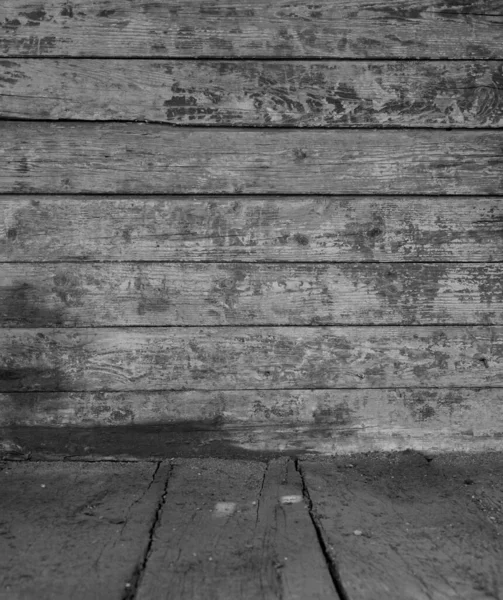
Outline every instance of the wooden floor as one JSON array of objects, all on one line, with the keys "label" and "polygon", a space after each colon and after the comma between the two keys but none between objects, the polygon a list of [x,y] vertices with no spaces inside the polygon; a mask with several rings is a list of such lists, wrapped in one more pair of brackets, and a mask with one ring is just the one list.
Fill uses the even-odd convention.
[{"label": "wooden floor", "polygon": [[296,460],[284,458],[262,461],[203,459],[180,459],[156,462],[11,461],[0,464],[0,599],[64,600],[239,599],[441,600],[454,599],[503,599],[503,457],[499,453],[424,455],[413,451],[396,454],[369,454],[338,458]]}]

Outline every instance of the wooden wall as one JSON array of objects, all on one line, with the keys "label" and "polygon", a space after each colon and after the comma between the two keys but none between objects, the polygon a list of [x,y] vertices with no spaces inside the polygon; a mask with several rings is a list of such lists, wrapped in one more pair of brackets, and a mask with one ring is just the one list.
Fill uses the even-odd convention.
[{"label": "wooden wall", "polygon": [[129,455],[265,452],[345,452],[357,450],[417,448],[422,450],[502,448],[503,428],[503,5],[502,0],[318,0],[314,5],[296,0],[162,0],[3,0],[0,12],[0,420],[3,452]]}]

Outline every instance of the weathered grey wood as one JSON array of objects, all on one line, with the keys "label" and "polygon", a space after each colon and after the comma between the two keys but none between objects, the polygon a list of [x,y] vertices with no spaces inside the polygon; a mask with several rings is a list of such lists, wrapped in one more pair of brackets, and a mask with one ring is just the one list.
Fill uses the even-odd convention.
[{"label": "weathered grey wood", "polygon": [[503,260],[503,198],[467,197],[420,198],[392,197],[343,198],[325,197],[208,198],[202,197],[151,198],[138,196],[117,198],[97,197],[0,196],[0,261],[103,260],[174,261],[389,261],[393,262],[428,261],[471,261],[490,262]]},{"label": "weathered grey wood", "polygon": [[501,387],[503,383],[503,333],[501,327],[255,327],[171,328],[3,329],[0,341],[0,391],[108,391],[182,389],[235,389],[335,388],[438,387]]},{"label": "weathered grey wood", "polygon": [[257,518],[254,545],[260,555],[269,554],[274,556],[272,567],[280,570],[279,576],[270,574],[270,579],[279,579],[282,585],[282,593],[279,597],[286,600],[302,600],[309,598],[316,600],[338,600],[339,596],[336,591],[318,541],[316,532],[309,513],[304,493],[302,480],[292,459],[270,460],[265,474],[260,497],[257,501]]},{"label": "weathered grey wood", "polygon": [[163,122],[181,125],[360,127],[365,126],[422,127],[499,127],[503,125],[503,67],[501,62],[312,62],[117,60],[47,59],[42,64],[37,59],[12,59],[0,61],[0,118],[37,119],[134,120]]},{"label": "weathered grey wood", "polygon": [[278,459],[269,464],[218,460],[181,461],[175,466],[147,565],[136,596],[138,600],[163,599],[217,600],[224,599],[261,600],[305,600],[337,600],[337,596],[302,495],[302,482],[291,460]]},{"label": "weathered grey wood", "polygon": [[500,194],[503,187],[503,149],[500,132],[483,131],[353,130],[243,130],[204,128],[167,128],[162,125],[142,124],[40,123],[0,121],[0,192],[36,193],[105,192],[124,193],[311,193],[354,194],[377,193],[452,194]]},{"label": "weathered grey wood", "polygon": [[455,598],[465,600],[483,600],[500,597],[503,590],[503,526],[503,464],[500,453],[436,456],[430,463],[422,456],[412,452],[399,455],[381,455],[353,456],[346,459],[302,461],[302,471],[332,559],[337,566],[348,597],[369,600],[388,598],[392,600],[444,600]]},{"label": "weathered grey wood", "polygon": [[68,463],[56,462],[24,463],[6,463],[0,471],[0,596],[1,600],[26,599],[53,600],[57,598],[94,599],[122,599],[137,567],[141,565],[149,540],[149,532],[162,496],[167,473],[166,467],[157,468],[153,463]]},{"label": "weathered grey wood", "polygon": [[[174,598],[197,600],[216,600],[220,598],[254,599],[260,598],[262,566],[268,575],[270,570],[274,570],[269,559],[262,557],[251,564],[252,550],[245,545],[254,542],[254,528],[257,516],[256,502],[259,497],[266,465],[260,462],[222,461],[213,459],[206,461],[187,461],[175,466],[168,488],[168,492],[145,573],[137,593],[137,600]],[[268,578],[262,583],[268,592],[275,581]]]},{"label": "weathered grey wood", "polygon": [[216,454],[235,456],[241,452],[293,452],[298,455],[309,452],[332,454],[413,448],[424,451],[499,449],[501,445],[503,392],[502,388],[468,389],[395,388],[387,389],[266,390],[159,392],[41,392],[0,394],[0,421],[3,425],[1,448],[23,454],[92,455],[139,457]]},{"label": "weathered grey wood", "polygon": [[173,264],[160,263],[54,264],[8,264],[0,264],[0,327],[102,326],[119,325],[255,325],[418,324],[503,324],[503,264],[369,264],[347,263],[337,265],[323,264]]},{"label": "weathered grey wood", "polygon": [[63,0],[47,0],[42,4],[34,0],[3,0],[0,16],[0,52],[5,55],[139,56],[176,56],[180,57],[221,56],[370,57],[455,58],[494,58],[503,56],[501,44],[502,7],[499,0],[469,0],[457,3],[440,0],[401,0],[395,3],[388,0],[322,0],[312,5],[296,0],[286,4],[280,0],[228,1],[205,2],[201,0],[157,2],[135,0],[125,3],[118,0],[100,0],[90,3],[85,0],[74,0],[70,5]]}]

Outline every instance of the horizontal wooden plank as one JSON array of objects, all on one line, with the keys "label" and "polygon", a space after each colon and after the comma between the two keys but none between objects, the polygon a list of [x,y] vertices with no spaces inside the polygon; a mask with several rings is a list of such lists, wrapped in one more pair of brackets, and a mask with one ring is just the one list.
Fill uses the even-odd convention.
[{"label": "horizontal wooden plank", "polygon": [[167,128],[163,125],[142,124],[41,123],[0,121],[0,193],[72,193],[238,193],[329,194],[403,193],[426,194],[499,194],[503,188],[503,151],[502,136],[499,132],[481,131],[357,130],[242,130],[206,128]]},{"label": "horizontal wooden plank", "polygon": [[26,119],[133,120],[164,122],[179,125],[351,127],[381,126],[406,127],[503,127],[503,63],[495,61],[483,62],[322,62],[114,60],[52,59],[13,59],[0,61],[0,117]]},{"label": "horizontal wooden plank", "polygon": [[326,197],[206,198],[202,197],[154,198],[142,197],[0,196],[0,261],[114,260],[163,261],[340,261],[473,261],[490,262],[503,260],[503,199],[480,197],[409,198],[405,197],[330,198]]},{"label": "horizontal wooden plank", "polygon": [[163,264],[159,263],[51,264],[0,264],[0,326],[36,327],[118,325],[240,325],[437,324],[503,324],[503,263],[495,265],[403,264],[390,265],[348,263],[336,265],[322,264],[301,265],[269,264]]},{"label": "horizontal wooden plank", "polygon": [[177,389],[235,389],[347,388],[426,387],[501,387],[503,383],[503,329],[499,327],[255,327],[171,328],[3,329],[0,341],[0,391],[111,391]]},{"label": "horizontal wooden plank", "polygon": [[495,388],[475,389],[396,389],[372,389],[277,390],[129,392],[40,392],[0,394],[1,447],[25,454],[95,455],[141,457],[215,454],[233,456],[264,452],[286,452],[298,454],[313,452],[331,454],[414,448],[423,451],[500,449],[503,429],[503,390]]},{"label": "horizontal wooden plank", "polygon": [[502,539],[503,503],[503,464],[499,453],[436,456],[431,462],[416,453],[386,455],[373,453],[369,455],[338,459],[302,461],[301,471],[313,505],[313,512],[327,550],[328,560],[335,564],[346,598],[362,600],[385,598],[392,600],[446,600],[451,597],[460,600],[487,600],[498,595],[503,587],[503,543]]},{"label": "horizontal wooden plank", "polygon": [[460,3],[437,0],[351,0],[321,0],[310,6],[298,0],[286,4],[280,0],[233,0],[206,2],[201,0],[156,2],[133,0],[126,3],[116,0],[73,0],[70,5],[63,0],[4,0],[0,14],[0,53],[5,56],[14,55],[131,56],[200,57],[204,56],[253,57],[264,56],[339,57],[486,58],[503,56],[501,41],[502,8],[500,0],[466,0]]}]

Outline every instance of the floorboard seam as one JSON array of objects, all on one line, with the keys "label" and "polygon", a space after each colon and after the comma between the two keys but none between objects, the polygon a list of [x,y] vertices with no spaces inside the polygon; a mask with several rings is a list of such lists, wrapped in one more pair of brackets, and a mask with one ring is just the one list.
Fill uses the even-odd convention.
[{"label": "floorboard seam", "polygon": [[[454,131],[472,132],[479,131],[497,131],[503,129],[500,125],[489,126],[483,125],[479,126],[475,125],[471,127],[465,125],[457,126],[453,123],[445,123],[439,126],[429,125],[400,125],[396,124],[390,125],[374,122],[355,124],[340,122],[321,125],[298,125],[294,124],[274,125],[269,125],[241,122],[235,125],[230,124],[198,122],[192,122],[186,123],[178,121],[170,121],[152,118],[101,118],[59,117],[49,118],[25,116],[5,116],[0,113],[0,122],[14,122],[51,124],[62,123],[87,124],[108,124],[141,125],[148,124],[165,126],[167,128],[190,129],[221,129],[238,130],[291,131],[311,131],[322,130],[326,131],[345,130],[393,130],[397,131],[418,130],[432,131],[436,132],[445,131],[449,132]],[[457,89],[477,89],[477,87],[471,88],[467,87]]]},{"label": "floorboard seam", "polygon": [[330,554],[330,552],[323,536],[322,527],[317,516],[314,511],[314,508],[299,460],[295,460],[295,467],[300,477],[302,484],[302,492],[307,505],[309,515],[315,531],[321,551],[325,560],[331,578],[340,600],[351,600],[343,584],[338,568]]},{"label": "floorboard seam", "polygon": [[266,477],[269,467],[270,463],[268,461],[265,466],[261,483],[260,489],[257,496],[256,512],[255,527],[256,528],[258,524],[259,518],[260,506],[262,498],[262,496],[265,484]]},{"label": "floorboard seam", "polygon": [[[135,600],[138,591],[152,551],[155,533],[160,523],[160,517],[166,501],[168,490],[168,483],[174,466],[171,462],[168,471],[167,471],[162,494],[158,501],[157,505],[148,534],[149,538],[145,551],[142,558],[135,567],[133,574],[128,583],[121,600]],[[149,487],[153,484],[163,462],[159,461],[156,466]]]},{"label": "floorboard seam", "polygon": [[[9,60],[70,60],[74,61],[107,60],[141,61],[216,62],[325,62],[331,63],[342,62],[365,62],[369,63],[376,62],[425,62],[499,62],[503,60],[503,56],[497,57],[486,56],[481,58],[468,56],[457,58],[447,56],[430,57],[432,56],[414,57],[385,55],[381,56],[356,57],[328,54],[324,56],[316,55],[281,56],[261,55],[231,56],[204,54],[189,54],[181,56],[155,54],[104,54],[84,55],[61,53],[33,55],[27,54],[1,54],[0,59]],[[476,15],[478,13],[449,13],[457,16]],[[492,17],[501,17],[501,14],[494,14],[486,13],[479,16]]]}]

